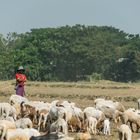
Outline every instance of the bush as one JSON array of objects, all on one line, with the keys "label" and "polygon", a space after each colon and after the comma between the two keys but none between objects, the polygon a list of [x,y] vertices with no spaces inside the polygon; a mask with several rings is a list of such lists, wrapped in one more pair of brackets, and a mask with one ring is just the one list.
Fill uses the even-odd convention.
[{"label": "bush", "polygon": [[87,76],[87,80],[91,82],[93,81],[97,81],[102,79],[102,75],[97,73],[92,73],[92,75]]}]

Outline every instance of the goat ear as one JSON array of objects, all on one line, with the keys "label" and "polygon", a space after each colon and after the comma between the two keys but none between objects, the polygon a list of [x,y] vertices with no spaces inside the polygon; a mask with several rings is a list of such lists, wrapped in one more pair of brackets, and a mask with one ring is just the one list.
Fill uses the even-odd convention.
[{"label": "goat ear", "polygon": [[10,103],[12,105],[15,103],[11,100]]},{"label": "goat ear", "polygon": [[64,113],[63,119],[66,121],[66,113]]},{"label": "goat ear", "polygon": [[17,115],[17,119],[20,119],[21,117],[21,113]]},{"label": "goat ear", "polygon": [[37,109],[36,114],[39,115],[39,110],[38,111]]},{"label": "goat ear", "polygon": [[20,104],[20,107],[23,107],[23,104],[26,102],[22,101]]},{"label": "goat ear", "polygon": [[85,112],[84,114],[84,120],[88,119],[87,118],[87,116]]},{"label": "goat ear", "polygon": [[52,123],[52,119],[50,114],[48,114],[47,121],[48,122],[51,124]]},{"label": "goat ear", "polygon": [[3,134],[4,130],[4,126],[0,126],[1,132],[1,136]]}]

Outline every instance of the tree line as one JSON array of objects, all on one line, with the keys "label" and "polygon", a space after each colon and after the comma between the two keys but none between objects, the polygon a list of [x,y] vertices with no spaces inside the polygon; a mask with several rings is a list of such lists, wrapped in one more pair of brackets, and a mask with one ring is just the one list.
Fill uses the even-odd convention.
[{"label": "tree line", "polygon": [[117,81],[126,82],[134,82],[140,80],[140,35],[129,34],[122,31],[113,27],[103,26],[93,26],[75,25],[73,26],[65,26],[54,28],[45,28],[33,29],[29,32],[19,34],[15,33],[9,33],[5,39],[2,34],[0,37],[0,80],[4,80],[13,79],[17,68],[19,65],[23,65],[26,70],[26,74],[29,80],[42,81],[75,81],[101,79]]}]

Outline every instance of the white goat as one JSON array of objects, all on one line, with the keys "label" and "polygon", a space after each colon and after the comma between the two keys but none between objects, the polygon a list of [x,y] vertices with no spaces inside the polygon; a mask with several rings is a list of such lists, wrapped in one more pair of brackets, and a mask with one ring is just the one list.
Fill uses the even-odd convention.
[{"label": "white goat", "polygon": [[96,103],[96,108],[98,109],[102,109],[102,107],[108,107],[113,109],[114,110],[120,110],[118,111],[124,112],[125,110],[124,106],[119,102],[114,102],[111,100],[102,100],[104,99],[100,100],[102,99],[99,100],[95,99],[97,100]]},{"label": "white goat", "polygon": [[119,134],[119,140],[132,140],[132,132],[128,125],[124,124],[122,124],[118,130]]},{"label": "white goat", "polygon": [[10,116],[6,118],[2,118],[1,120],[7,120],[12,122],[15,123],[14,119],[12,119],[14,118]]},{"label": "white goat", "polygon": [[16,129],[15,123],[12,122],[7,120],[0,120],[0,136],[1,136],[0,140],[3,140],[5,136],[8,129]]},{"label": "white goat", "polygon": [[57,118],[59,119],[55,122],[51,124],[50,128],[50,132],[61,132],[66,135],[68,134],[68,128],[67,123],[64,119],[60,118]]},{"label": "white goat", "polygon": [[17,115],[16,110],[16,109],[8,103],[2,102],[4,103],[0,103],[0,116],[3,117],[8,118],[6,117],[12,116],[16,121],[16,115],[17,117],[16,113]]},{"label": "white goat", "polygon": [[96,118],[98,122],[103,121],[105,117],[104,113],[101,111],[93,107],[88,107],[83,110],[85,111],[83,111],[86,116],[87,117],[91,116]]},{"label": "white goat", "polygon": [[11,105],[15,104],[19,104],[23,102],[28,102],[28,99],[24,97],[17,95],[11,95],[10,99],[9,100]]},{"label": "white goat", "polygon": [[40,134],[37,130],[32,128],[30,130],[29,128],[23,129],[20,128],[16,129],[12,130],[14,129],[8,129],[6,135],[6,140],[28,140],[33,136],[39,136]]},{"label": "white goat", "polygon": [[16,126],[16,128],[32,128],[33,126],[33,125],[32,121],[28,118],[22,118],[20,119],[15,122]]},{"label": "white goat", "polygon": [[[63,107],[51,106],[49,111],[49,115],[51,118],[51,123],[54,119],[54,121],[58,119],[59,118],[63,118],[66,117],[67,112],[66,108]],[[66,119],[67,118],[65,118],[65,119]]]},{"label": "white goat", "polygon": [[105,119],[104,122],[103,133],[106,135],[110,135],[110,123],[109,119]]},{"label": "white goat", "polygon": [[136,126],[136,131],[137,133],[140,127],[140,117],[139,110],[135,110],[134,108],[130,108],[124,112],[122,116],[122,120],[125,121],[122,123],[127,124],[129,122],[130,122],[130,126],[132,131],[134,131],[133,128],[132,124],[134,124],[132,123],[136,124],[137,128]]},{"label": "white goat", "polygon": [[97,123],[97,119],[93,117],[89,116],[86,121],[87,125],[87,130],[90,134],[93,133],[91,134],[96,134],[97,133],[96,129]]},{"label": "white goat", "polygon": [[38,121],[38,131],[42,130],[41,129],[45,130],[46,121],[48,120],[49,110],[47,109],[41,109],[37,111]]}]

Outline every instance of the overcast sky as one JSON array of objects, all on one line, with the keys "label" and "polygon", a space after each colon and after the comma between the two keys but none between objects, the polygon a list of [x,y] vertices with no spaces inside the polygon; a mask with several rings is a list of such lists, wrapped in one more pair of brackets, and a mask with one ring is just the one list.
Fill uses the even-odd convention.
[{"label": "overcast sky", "polygon": [[136,34],[140,34],[140,0],[0,0],[0,34],[6,34],[10,32],[14,32],[23,33],[29,31],[33,28],[59,27],[61,26],[70,25],[80,24],[85,25],[108,26],[112,26],[124,31],[124,32],[129,33]]}]

